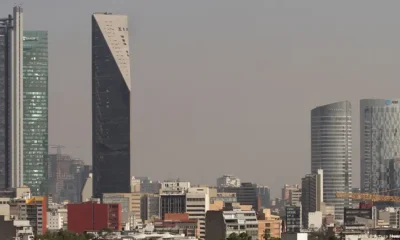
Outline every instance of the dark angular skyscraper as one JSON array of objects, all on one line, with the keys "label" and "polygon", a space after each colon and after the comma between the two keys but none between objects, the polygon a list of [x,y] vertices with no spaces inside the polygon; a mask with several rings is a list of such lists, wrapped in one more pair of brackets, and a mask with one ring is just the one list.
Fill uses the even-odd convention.
[{"label": "dark angular skyscraper", "polygon": [[130,77],[129,43],[128,24],[127,16],[121,15],[115,15],[108,13],[95,13],[92,17],[92,100],[93,154],[93,196],[97,198],[101,198],[103,193],[115,193],[130,192],[130,90],[131,86]]}]

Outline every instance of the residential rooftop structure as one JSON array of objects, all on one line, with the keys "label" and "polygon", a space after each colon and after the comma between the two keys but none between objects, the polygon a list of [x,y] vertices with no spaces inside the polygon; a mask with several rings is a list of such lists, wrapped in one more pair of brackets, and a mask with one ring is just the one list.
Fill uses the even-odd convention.
[{"label": "residential rooftop structure", "polygon": [[259,240],[258,235],[258,222],[256,212],[252,210],[250,211],[240,210],[242,209],[225,208],[225,210],[215,211],[208,211],[206,214],[206,235],[205,240],[225,239],[233,233],[239,234],[245,232],[250,236],[252,240]]},{"label": "residential rooftop structure", "polygon": [[241,180],[238,178],[232,175],[223,175],[223,176],[217,179],[217,187],[240,187],[241,185]]},{"label": "residential rooftop structure", "polygon": [[10,206],[10,214],[14,219],[21,220],[28,220],[33,229],[34,234],[44,234],[47,230],[47,196],[34,196],[36,197],[31,197],[14,199],[8,203]]},{"label": "residential rooftop structure", "polygon": [[154,232],[161,234],[166,233],[183,235],[187,237],[200,237],[200,222],[196,219],[189,219],[189,215],[185,213],[179,214],[174,213],[172,214],[165,214],[165,220],[154,220]]},{"label": "residential rooftop structure", "polygon": [[182,182],[178,180],[168,181],[163,182],[160,192],[160,216],[163,220],[167,213],[186,213],[186,194],[190,186],[190,182]]}]

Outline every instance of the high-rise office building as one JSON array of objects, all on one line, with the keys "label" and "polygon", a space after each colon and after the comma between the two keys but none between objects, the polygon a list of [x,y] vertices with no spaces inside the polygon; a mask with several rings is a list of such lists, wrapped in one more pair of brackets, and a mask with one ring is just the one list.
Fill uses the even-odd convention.
[{"label": "high-rise office building", "polygon": [[324,174],[323,181],[323,189],[324,201],[327,205],[335,207],[335,219],[339,221],[343,220],[344,207],[350,207],[351,203],[351,199],[344,199],[336,198],[336,192],[351,192],[352,188],[352,127],[351,104],[347,100],[318,107],[312,110],[311,115],[311,171],[314,175],[318,173],[318,169],[322,169]]},{"label": "high-rise office building", "polygon": [[4,19],[0,19],[0,189],[12,187],[19,187],[23,185],[23,90],[23,55],[23,12],[21,7],[17,6],[13,8],[13,14]]},{"label": "high-rise office building", "polygon": [[206,212],[209,210],[210,201],[209,192],[209,188],[207,187],[201,187],[197,188],[189,188],[187,193],[186,194],[186,212],[189,216],[189,219],[195,219],[199,221],[200,227],[200,237],[204,239],[206,234],[205,223]]},{"label": "high-rise office building", "polygon": [[23,117],[24,131],[23,142],[24,140],[24,170],[23,175],[25,184],[29,186],[34,196],[46,195],[47,191],[48,167],[47,163],[48,161],[48,35],[47,31],[24,31],[23,44],[23,60],[24,64],[23,69],[24,77],[24,113]]},{"label": "high-rise office building", "polygon": [[93,185],[94,197],[100,198],[103,193],[130,192],[130,94],[131,86],[130,71],[128,21],[127,16],[121,15],[115,15],[108,13],[95,13],[92,17],[92,104],[93,166]]},{"label": "high-rise office building", "polygon": [[[364,99],[360,101],[360,134],[361,180],[361,191],[373,193],[376,192],[382,192],[400,187],[400,140],[398,131],[400,131],[400,107],[399,100],[369,99]],[[398,193],[393,191],[386,194]]]},{"label": "high-rise office building", "polygon": [[316,174],[307,174],[302,180],[302,184],[301,188],[302,194],[301,198],[302,214],[302,222],[304,228],[308,228],[308,214],[311,212],[321,211],[321,205],[323,202],[323,170],[319,169]]}]

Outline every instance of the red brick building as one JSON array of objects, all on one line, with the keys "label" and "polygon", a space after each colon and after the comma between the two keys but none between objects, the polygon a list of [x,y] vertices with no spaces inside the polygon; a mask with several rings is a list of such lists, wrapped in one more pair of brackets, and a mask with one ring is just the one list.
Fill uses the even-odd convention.
[{"label": "red brick building", "polygon": [[108,229],[112,230],[117,231],[121,230],[121,208],[120,204],[102,204],[94,202],[87,202],[79,204],[67,204],[68,216],[68,230],[72,232],[78,233],[82,233],[86,231],[99,231],[104,229]]},{"label": "red brick building", "polygon": [[155,232],[159,233],[163,233],[182,234],[186,236],[193,237],[200,237],[200,222],[196,219],[189,219],[189,215],[186,213],[170,213],[165,215],[165,220],[155,220],[154,223]]}]

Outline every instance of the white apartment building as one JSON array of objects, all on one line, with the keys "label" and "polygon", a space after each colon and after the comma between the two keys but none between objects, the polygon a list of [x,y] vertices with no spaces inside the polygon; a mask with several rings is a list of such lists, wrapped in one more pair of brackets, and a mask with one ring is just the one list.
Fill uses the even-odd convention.
[{"label": "white apartment building", "polygon": [[206,217],[206,222],[207,230],[205,239],[208,240],[226,239],[228,237],[233,233],[239,234],[245,232],[250,236],[252,240],[258,240],[258,223],[257,216],[255,211],[246,211],[238,209],[231,209],[233,210],[213,211],[208,211]]},{"label": "white apartment building", "polygon": [[189,188],[187,193],[186,194],[186,211],[189,216],[189,219],[195,219],[199,220],[200,226],[200,236],[203,240],[205,237],[205,231],[206,233],[205,225],[205,221],[206,213],[209,209],[210,202],[208,201],[210,200],[209,195],[209,188],[207,187],[200,187],[198,188]]},{"label": "white apartment building", "polygon": [[179,180],[165,181],[163,182],[161,186],[161,193],[172,192],[184,192],[188,190],[191,187],[190,182],[182,182],[178,179]]},{"label": "white apartment building", "polygon": [[289,204],[293,206],[296,206],[301,203],[301,197],[302,193],[301,189],[296,189],[298,190],[293,190],[289,192]]},{"label": "white apartment building", "polygon": [[47,229],[50,231],[57,231],[63,228],[63,219],[62,214],[56,211],[52,211],[54,212],[48,212],[47,215],[47,224],[48,222]]},{"label": "white apartment building", "polygon": [[230,175],[223,175],[223,176],[217,179],[217,187],[240,187],[241,185],[241,180],[238,178],[234,176]]}]

